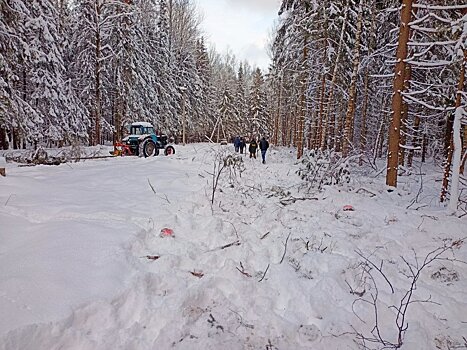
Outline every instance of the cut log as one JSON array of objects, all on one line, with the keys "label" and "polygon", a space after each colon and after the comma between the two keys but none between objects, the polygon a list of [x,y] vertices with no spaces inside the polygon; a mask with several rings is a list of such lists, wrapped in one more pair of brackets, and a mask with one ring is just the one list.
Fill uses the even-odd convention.
[{"label": "cut log", "polygon": [[6,172],[5,168],[0,167],[0,175],[2,176],[6,176]]}]

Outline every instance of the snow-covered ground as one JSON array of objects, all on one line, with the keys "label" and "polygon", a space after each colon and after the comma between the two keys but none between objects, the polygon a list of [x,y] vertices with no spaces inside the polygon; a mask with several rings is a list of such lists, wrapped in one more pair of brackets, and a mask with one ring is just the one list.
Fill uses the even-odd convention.
[{"label": "snow-covered ground", "polygon": [[[321,193],[308,194],[297,191],[300,184],[293,151],[286,149],[271,149],[265,165],[244,156],[244,171],[235,173],[223,172],[211,206],[213,159],[221,148],[230,151],[233,147],[196,144],[178,147],[176,156],[147,158],[125,157],[85,161],[54,166],[19,167],[7,163],[7,176],[0,179],[0,349],[351,349],[358,349],[364,336],[367,348],[381,348],[383,341],[398,343],[397,307],[410,297],[402,328],[408,323],[403,339],[403,349],[442,349],[467,348],[467,263],[467,244],[460,239],[467,237],[467,217],[454,217],[437,204],[441,173],[429,165],[428,175],[400,177],[398,191],[387,193],[383,176],[354,175],[349,185],[325,188]],[[450,247],[424,268],[425,256],[441,247]],[[173,228],[174,237],[160,237],[162,228]],[[351,205],[355,211],[343,211],[344,205]],[[378,328],[374,329],[376,311],[378,315]],[[407,294],[416,275],[412,294]]]}]

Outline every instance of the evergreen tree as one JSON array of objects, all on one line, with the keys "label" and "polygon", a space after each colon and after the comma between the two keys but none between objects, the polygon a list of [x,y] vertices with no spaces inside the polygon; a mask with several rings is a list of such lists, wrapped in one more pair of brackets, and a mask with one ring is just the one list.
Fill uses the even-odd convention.
[{"label": "evergreen tree", "polygon": [[253,84],[251,88],[250,94],[249,109],[249,128],[250,134],[256,137],[263,135],[268,135],[269,131],[269,119],[267,103],[266,99],[265,90],[264,79],[261,71],[258,67],[254,72],[253,77]]}]

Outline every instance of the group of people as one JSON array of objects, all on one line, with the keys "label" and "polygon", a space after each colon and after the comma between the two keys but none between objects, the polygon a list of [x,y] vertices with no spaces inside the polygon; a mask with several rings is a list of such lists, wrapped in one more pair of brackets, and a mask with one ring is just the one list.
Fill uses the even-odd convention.
[{"label": "group of people", "polygon": [[[261,150],[262,163],[265,164],[266,156],[266,152],[269,147],[269,144],[265,137],[262,137],[258,144],[254,137],[249,143],[249,147],[248,149],[250,158],[256,158],[256,154],[259,146],[260,152]],[[244,138],[236,135],[233,142],[236,152],[240,152],[242,155],[245,148],[246,150],[246,143]]]}]

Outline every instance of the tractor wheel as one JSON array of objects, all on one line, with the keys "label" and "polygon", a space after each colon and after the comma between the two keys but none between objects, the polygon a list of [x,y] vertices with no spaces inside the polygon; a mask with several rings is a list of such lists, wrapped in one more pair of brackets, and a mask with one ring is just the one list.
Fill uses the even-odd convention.
[{"label": "tractor wheel", "polygon": [[169,145],[165,148],[164,153],[167,157],[169,155],[173,155],[175,154],[175,150],[174,147]]},{"label": "tractor wheel", "polygon": [[148,138],[141,143],[139,155],[141,156],[148,157],[154,156],[158,155],[159,151],[156,146],[156,145],[152,140]]}]

